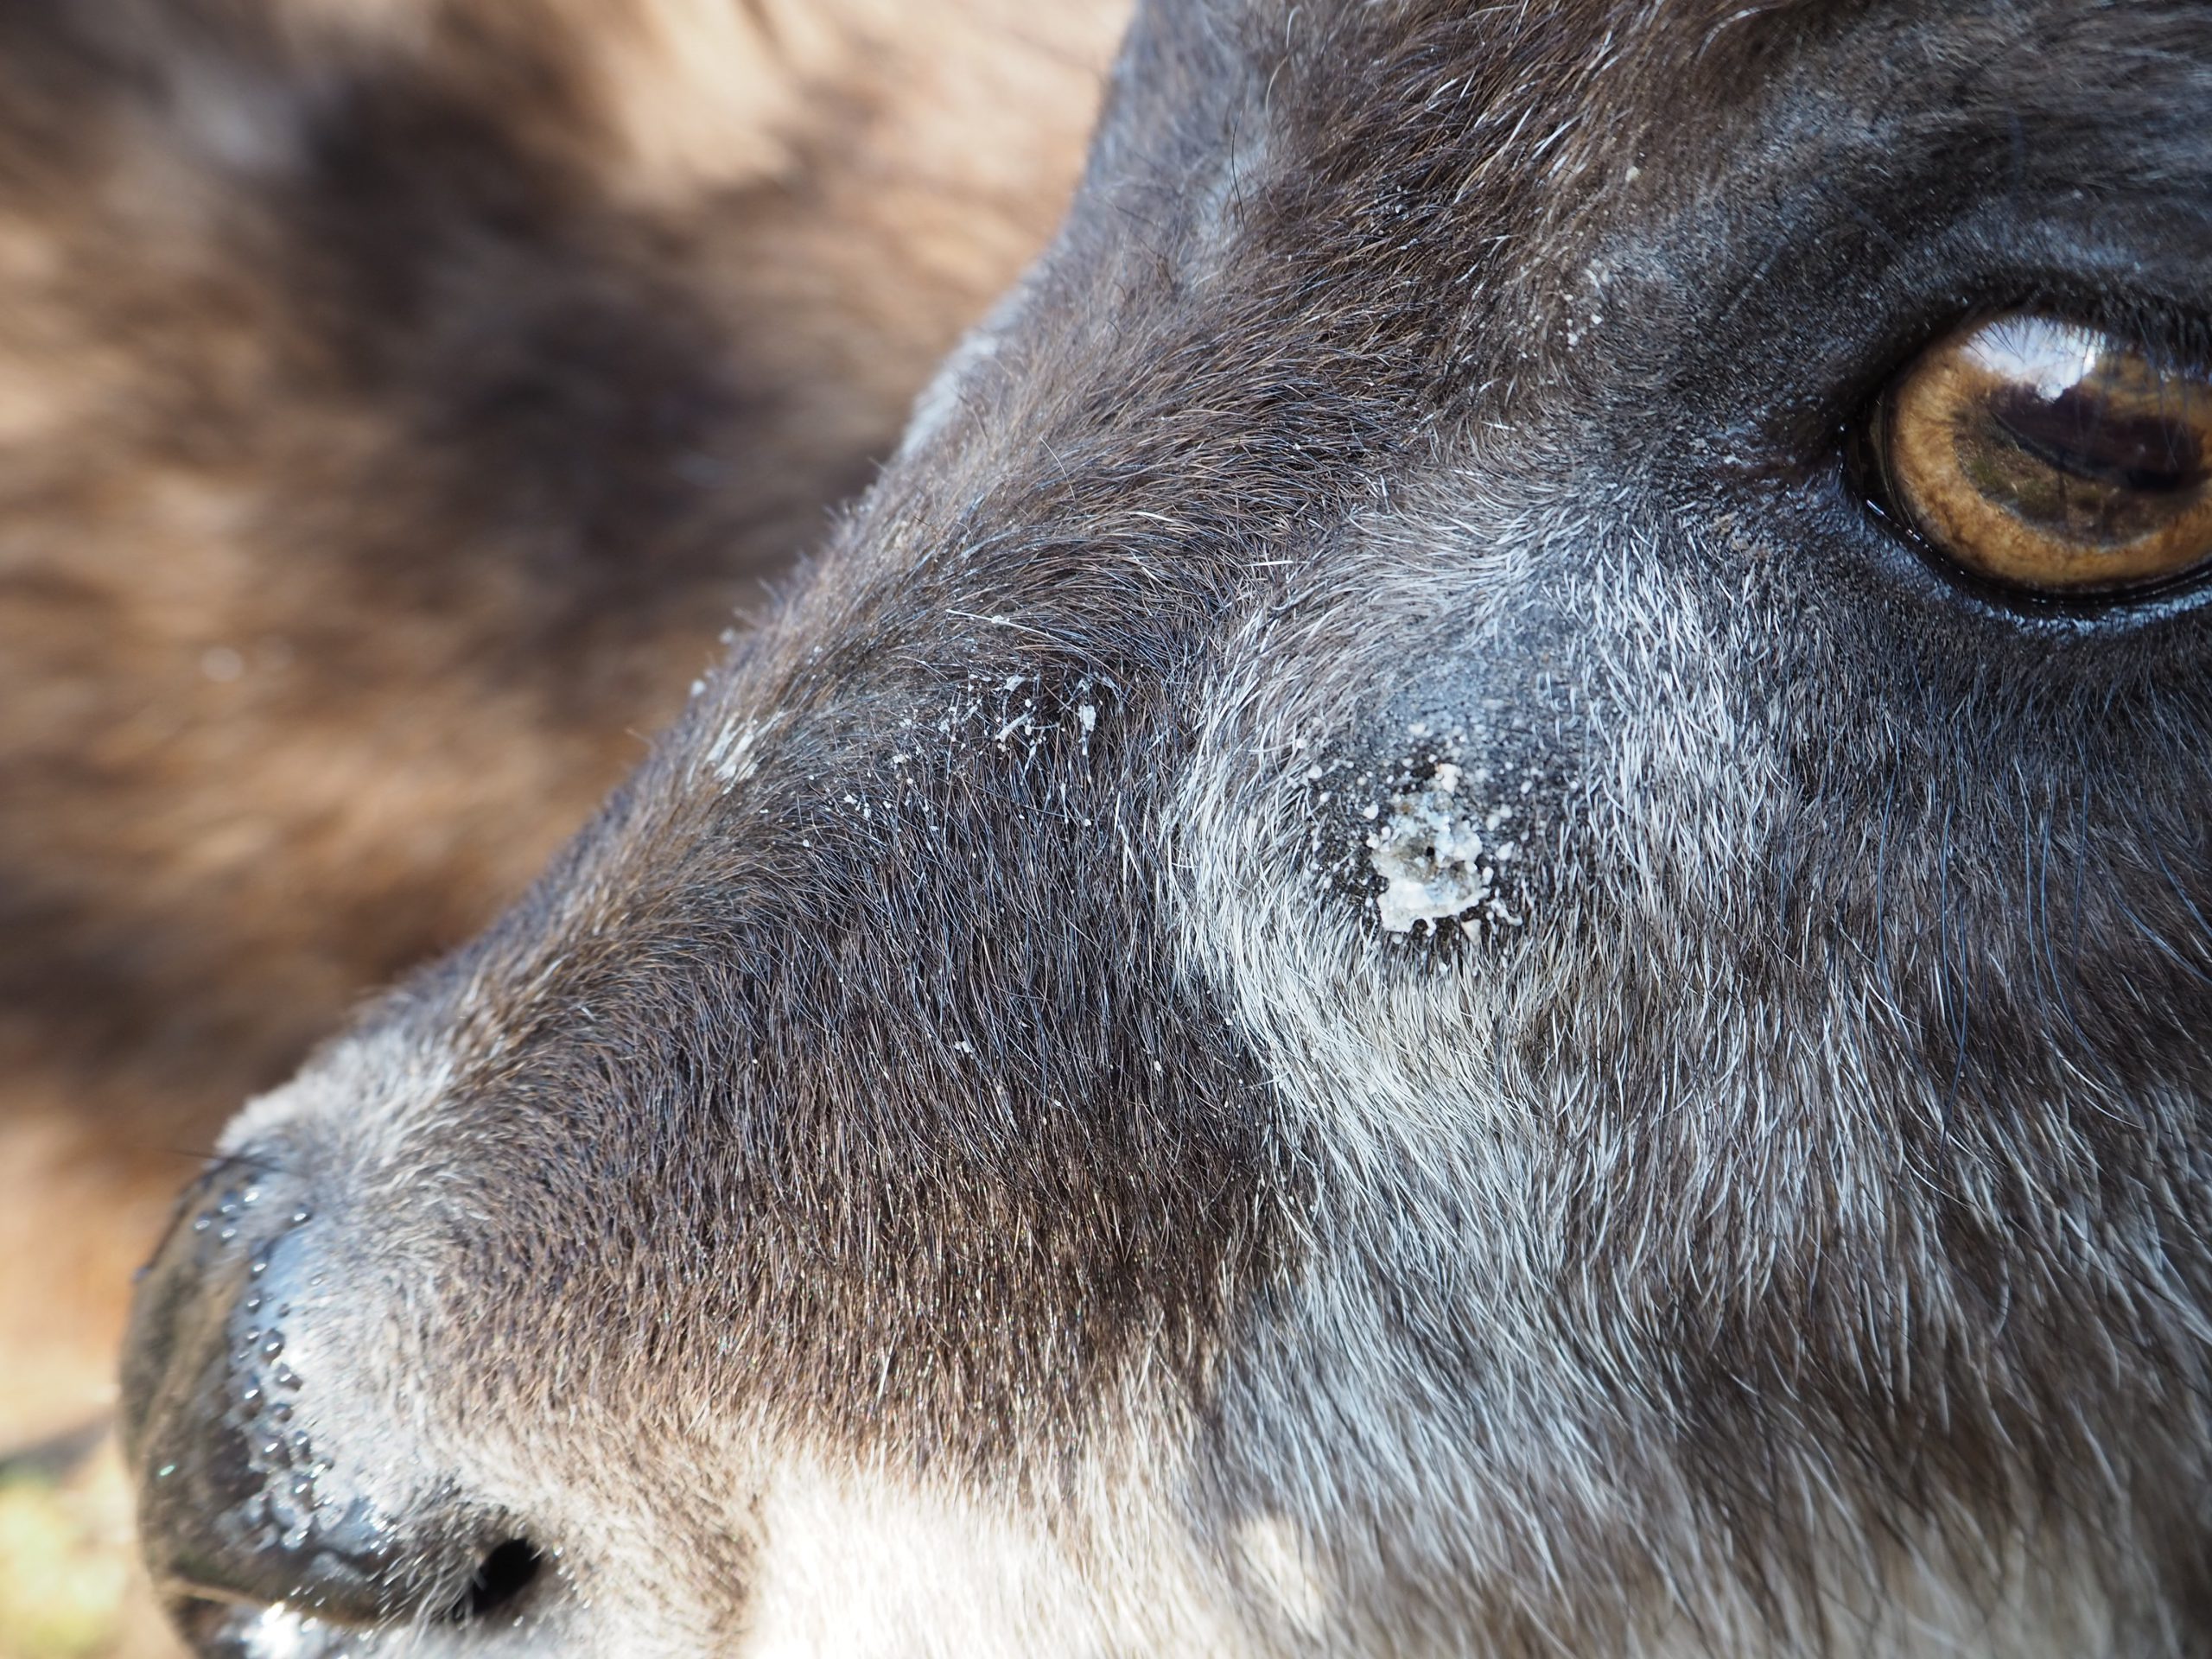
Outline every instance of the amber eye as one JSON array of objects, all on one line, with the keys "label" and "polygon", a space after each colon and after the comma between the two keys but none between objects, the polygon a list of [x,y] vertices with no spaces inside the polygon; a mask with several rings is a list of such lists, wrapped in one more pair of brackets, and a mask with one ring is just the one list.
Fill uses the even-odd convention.
[{"label": "amber eye", "polygon": [[2212,375],[2162,361],[2126,339],[2069,322],[2018,313],[1965,327],[1922,354],[1882,399],[1870,433],[1885,494],[1929,543],[1967,570],[1994,582],[2056,595],[2111,593],[2173,578],[2212,557]]}]

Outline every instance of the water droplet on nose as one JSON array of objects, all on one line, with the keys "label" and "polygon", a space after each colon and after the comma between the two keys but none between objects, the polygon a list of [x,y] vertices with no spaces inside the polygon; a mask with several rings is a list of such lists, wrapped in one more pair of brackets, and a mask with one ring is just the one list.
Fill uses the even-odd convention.
[{"label": "water droplet on nose", "polygon": [[194,1218],[193,1228],[195,1232],[205,1232],[212,1226],[213,1217],[206,1212]]},{"label": "water droplet on nose", "polygon": [[259,1352],[264,1359],[274,1359],[283,1351],[283,1343],[281,1335],[273,1333],[261,1345]]}]

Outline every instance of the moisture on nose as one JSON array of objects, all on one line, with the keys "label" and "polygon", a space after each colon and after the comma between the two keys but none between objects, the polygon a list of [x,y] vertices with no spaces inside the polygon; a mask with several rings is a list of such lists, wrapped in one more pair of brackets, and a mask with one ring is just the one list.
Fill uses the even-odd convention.
[{"label": "moisture on nose", "polygon": [[[226,1608],[284,1605],[327,1625],[362,1626],[402,1618],[477,1616],[518,1594],[536,1572],[536,1553],[446,1494],[388,1510],[371,1493],[350,1489],[345,1465],[321,1440],[311,1383],[292,1367],[302,1322],[317,1317],[305,1295],[317,1246],[311,1206],[281,1177],[251,1170],[216,1169],[195,1188],[138,1287],[123,1376],[124,1445],[136,1469],[141,1542],[151,1572],[188,1626],[226,1619]],[[348,1432],[390,1449],[391,1435],[365,1423]]]}]

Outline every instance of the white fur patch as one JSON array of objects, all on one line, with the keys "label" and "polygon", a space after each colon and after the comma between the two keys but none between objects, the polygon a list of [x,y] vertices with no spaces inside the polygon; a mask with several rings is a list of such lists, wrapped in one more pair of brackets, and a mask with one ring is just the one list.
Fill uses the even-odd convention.
[{"label": "white fur patch", "polygon": [[1331,1597],[1297,1526],[1285,1517],[1268,1515],[1246,1522],[1236,1532],[1236,1545],[1249,1579],[1272,1599],[1276,1611],[1299,1633],[1311,1637],[1322,1634]]},{"label": "white fur patch", "polygon": [[1088,1523],[976,1495],[931,1491],[879,1472],[837,1471],[819,1462],[791,1462],[772,1477],[760,1507],[760,1546],[749,1610],[745,1659],[1034,1659],[1034,1656],[1234,1655],[1254,1649],[1221,1619],[1222,1605],[1203,1591],[1181,1528],[1154,1504],[1122,1491],[1092,1491],[1103,1513]]}]

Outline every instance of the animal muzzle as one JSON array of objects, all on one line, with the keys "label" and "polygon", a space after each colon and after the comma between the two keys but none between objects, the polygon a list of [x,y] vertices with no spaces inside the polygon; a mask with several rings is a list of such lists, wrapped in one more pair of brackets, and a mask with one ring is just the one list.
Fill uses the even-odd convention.
[{"label": "animal muzzle", "polygon": [[[498,1516],[470,1503],[454,1484],[408,1474],[428,1465],[401,1424],[362,1426],[359,1412],[338,1412],[309,1380],[321,1370],[302,1356],[347,1342],[348,1266],[323,1249],[310,1201],[285,1177],[227,1161],[192,1188],[139,1287],[123,1382],[124,1446],[137,1480],[140,1528],[147,1562],[174,1615],[203,1655],[252,1655],[270,1647],[254,1635],[279,1618],[295,1626],[282,1649],[302,1655],[339,1651],[347,1633],[380,1626],[469,1623],[505,1609],[536,1579],[540,1556]],[[326,1427],[341,1414],[347,1422],[342,1446]]]}]

